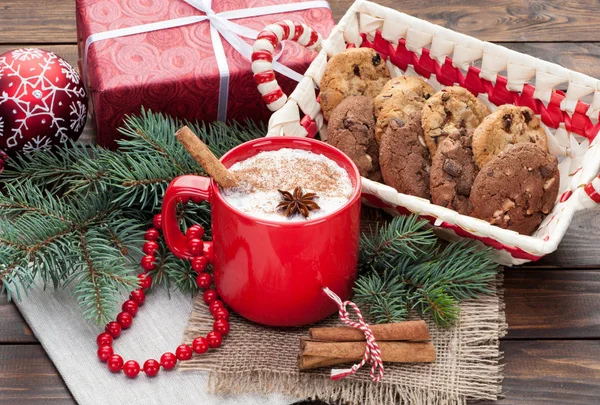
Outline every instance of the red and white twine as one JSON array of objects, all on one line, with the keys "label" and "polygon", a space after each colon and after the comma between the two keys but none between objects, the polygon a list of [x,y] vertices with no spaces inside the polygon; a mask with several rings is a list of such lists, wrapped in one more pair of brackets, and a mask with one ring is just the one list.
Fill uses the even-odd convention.
[{"label": "red and white twine", "polygon": [[[365,364],[368,363],[371,365],[370,376],[373,382],[378,382],[382,380],[384,372],[383,362],[381,356],[381,352],[373,334],[369,326],[364,320],[360,310],[357,305],[350,301],[344,301],[326,286],[323,290],[338,306],[340,319],[346,324],[360,330],[365,334],[366,340],[366,347],[364,356],[361,362],[352,366],[350,369],[332,369],[331,374],[331,379],[336,380],[346,377],[355,373]],[[353,321],[349,318],[349,314],[345,307],[349,304],[357,315],[358,322]]]},{"label": "red and white twine", "polygon": [[287,97],[277,82],[273,68],[273,56],[275,49],[282,40],[291,40],[309,49],[313,50],[320,51],[321,47],[321,35],[303,23],[295,22],[288,20],[284,20],[268,25],[258,36],[253,48],[253,52],[251,57],[253,76],[263,99],[271,111],[275,111],[282,107],[287,100]]}]

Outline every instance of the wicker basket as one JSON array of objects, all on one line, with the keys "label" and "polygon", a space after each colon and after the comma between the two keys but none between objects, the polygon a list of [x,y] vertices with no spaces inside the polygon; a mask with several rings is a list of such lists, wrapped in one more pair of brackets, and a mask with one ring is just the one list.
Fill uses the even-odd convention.
[{"label": "wicker basket", "polygon": [[[415,212],[430,222],[445,239],[470,238],[497,249],[497,260],[499,264],[514,265],[536,260],[557,249],[576,211],[594,207],[600,202],[600,149],[596,135],[600,129],[598,121],[600,109],[600,81],[551,63],[464,35],[371,2],[359,0],[353,4],[327,39],[321,42],[314,32],[302,24],[283,21],[266,27],[255,44],[253,58],[253,70],[263,98],[274,112],[269,124],[268,136],[290,135],[314,137],[318,131],[322,139],[326,139],[326,127],[317,98],[319,85],[328,57],[344,51],[348,47],[372,47],[384,57],[393,76],[408,75],[421,77],[436,89],[457,84],[468,89],[493,110],[504,103],[530,107],[545,124],[550,151],[558,157],[561,176],[561,186],[557,204],[533,235],[528,236],[494,226],[486,221],[463,215],[420,198],[400,193],[388,186],[362,178],[364,201],[397,216]],[[320,52],[289,99],[280,90],[269,67],[271,62],[268,56],[281,39],[291,39]],[[568,87],[566,93],[556,89],[559,85]]]}]

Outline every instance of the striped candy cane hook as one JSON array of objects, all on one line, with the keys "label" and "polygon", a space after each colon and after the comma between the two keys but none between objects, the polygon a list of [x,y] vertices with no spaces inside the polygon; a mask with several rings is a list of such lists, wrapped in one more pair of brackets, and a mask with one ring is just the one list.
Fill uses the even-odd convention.
[{"label": "striped candy cane hook", "polygon": [[[337,380],[353,374],[365,364],[367,363],[371,364],[370,376],[373,382],[378,382],[382,380],[384,372],[384,368],[381,356],[381,352],[373,334],[369,326],[364,320],[360,311],[356,304],[350,301],[344,301],[326,286],[323,290],[338,306],[340,319],[346,324],[360,330],[365,334],[366,340],[366,347],[364,356],[361,362],[352,366],[350,369],[332,369],[331,374],[331,379]],[[350,305],[357,315],[358,322],[350,320],[348,311],[346,309],[346,305]]]},{"label": "striped candy cane hook", "polygon": [[321,47],[321,35],[303,23],[295,22],[288,20],[276,22],[267,26],[258,36],[253,48],[253,52],[251,57],[253,76],[263,99],[271,111],[275,111],[281,108],[287,100],[287,97],[277,82],[273,68],[273,56],[275,49],[280,42],[284,40],[291,40],[311,50],[320,51]]}]

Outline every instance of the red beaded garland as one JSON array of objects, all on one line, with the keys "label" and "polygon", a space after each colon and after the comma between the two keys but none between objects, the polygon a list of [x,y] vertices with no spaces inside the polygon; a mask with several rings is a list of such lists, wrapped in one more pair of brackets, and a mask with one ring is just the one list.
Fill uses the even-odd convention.
[{"label": "red beaded garland", "polygon": [[130,360],[126,362],[125,363],[122,369],[125,375],[130,378],[136,378],[140,371],[140,367],[138,363],[134,360]]},{"label": "red beaded garland", "polygon": [[114,354],[113,351],[112,347],[108,345],[103,345],[98,348],[97,354],[100,361],[105,362]]},{"label": "red beaded garland", "polygon": [[222,336],[219,332],[213,331],[212,331],[208,333],[206,337],[208,341],[209,347],[214,348],[219,348],[222,342]]},{"label": "red beaded garland", "polygon": [[198,337],[193,341],[192,345],[193,351],[199,354],[203,354],[204,353],[208,350],[209,346],[208,341],[206,338],[202,337]]},{"label": "red beaded garland", "polygon": [[152,278],[150,275],[146,274],[140,274],[137,276],[139,281],[139,285],[142,289],[146,290],[150,288],[152,284]]},{"label": "red beaded garland", "polygon": [[118,338],[120,335],[122,327],[120,326],[122,325],[117,322],[113,321],[107,324],[105,328],[105,331],[110,334],[113,338]]},{"label": "red beaded garland", "polygon": [[[122,329],[128,329],[132,324],[133,318],[145,301],[145,291],[152,286],[152,277],[145,273],[138,275],[140,288],[132,291],[128,300],[123,303],[122,312],[118,314],[116,322],[109,322],[105,328],[105,332],[99,334],[96,340],[98,345],[98,357],[101,361],[106,362],[110,371],[117,373],[122,370],[127,377],[134,378],[142,371],[149,377],[157,376],[161,366],[166,370],[172,370],[179,361],[189,360],[194,352],[201,354],[206,352],[211,348],[218,348],[222,343],[223,337],[228,334],[230,326],[228,322],[229,314],[222,301],[218,299],[218,292],[210,287],[213,281],[212,276],[204,271],[212,259],[212,243],[203,243],[201,239],[204,235],[204,229],[197,224],[188,229],[186,236],[188,240],[188,246],[193,256],[191,260],[192,267],[198,274],[196,281],[199,288],[206,289],[203,298],[214,318],[213,330],[204,337],[200,336],[193,340],[192,345],[183,344],[176,348],[175,354],[167,352],[162,355],[159,361],[152,359],[146,360],[142,369],[137,361],[131,360],[124,363],[123,358],[114,352],[112,347],[113,339],[120,336]],[[156,215],[153,220],[154,228],[150,228],[145,234],[146,241],[142,250],[147,254],[141,261],[141,266],[148,272],[156,267],[156,258],[154,254],[159,250],[158,238],[162,220],[161,215]]]},{"label": "red beaded garland", "polygon": [[202,254],[206,257],[209,263],[212,263],[214,256],[213,246],[212,243],[204,243],[203,246],[203,250]]},{"label": "red beaded garland", "polygon": [[177,359],[176,355],[170,352],[166,352],[161,356],[160,363],[162,367],[166,370],[169,370],[173,369],[176,365],[177,361]]},{"label": "red beaded garland", "polygon": [[148,255],[153,255],[158,251],[159,247],[158,243],[154,241],[147,241],[146,243],[145,241],[143,248],[143,252],[147,254]]},{"label": "red beaded garland", "polygon": [[145,374],[149,377],[153,377],[157,375],[159,371],[160,367],[160,363],[157,361],[153,359],[147,359],[143,366],[143,370]]},{"label": "red beaded garland", "polygon": [[108,345],[108,346],[112,345],[113,339],[113,338],[109,333],[106,332],[100,333],[97,338],[97,345],[100,346]]},{"label": "red beaded garland", "polygon": [[140,263],[143,269],[147,271],[155,270],[156,266],[156,257],[152,255],[148,254],[142,258]]},{"label": "red beaded garland", "polygon": [[224,319],[216,319],[213,325],[213,330],[220,333],[223,336],[227,335],[230,329],[228,321]]},{"label": "red beaded garland", "polygon": [[153,223],[154,227],[158,229],[162,229],[162,218],[161,214],[156,214],[153,219]]},{"label": "red beaded garland", "polygon": [[159,233],[157,229],[153,228],[151,228],[147,230],[144,236],[145,239],[149,241],[157,241],[159,237]]},{"label": "red beaded garland", "polygon": [[122,312],[118,314],[116,319],[118,323],[122,326],[123,329],[127,329],[132,325],[133,319],[132,315],[127,312]]},{"label": "red beaded garland", "polygon": [[210,304],[211,303],[215,300],[217,299],[218,295],[215,289],[208,289],[204,292],[203,297],[203,299],[206,304]]},{"label": "red beaded garland", "polygon": [[204,228],[199,225],[192,225],[187,229],[186,233],[186,237],[188,241],[192,239],[202,239],[204,235]]},{"label": "red beaded garland", "polygon": [[113,354],[107,361],[107,365],[110,371],[115,373],[120,372],[123,366],[123,360],[121,356],[117,354]]},{"label": "red beaded garland", "polygon": [[145,294],[143,290],[141,289],[136,289],[130,293],[130,299],[134,301],[140,306],[144,304],[145,300]]},{"label": "red beaded garland", "polygon": [[200,273],[196,278],[197,287],[205,289],[209,288],[212,284],[212,276],[208,273]]},{"label": "red beaded garland", "polygon": [[204,244],[202,240],[196,238],[188,239],[187,246],[190,253],[190,254],[195,256],[200,254],[201,253],[203,248],[203,244]]},{"label": "red beaded garland", "polygon": [[226,308],[222,307],[224,308],[219,308],[213,312],[213,316],[215,320],[219,319],[223,319],[228,320],[229,318],[229,312]]},{"label": "red beaded garland", "polygon": [[138,311],[139,307],[137,303],[133,300],[129,299],[123,303],[122,308],[123,311],[128,313],[135,317]]},{"label": "red beaded garland", "polygon": [[189,345],[185,344],[181,344],[183,345],[178,346],[176,350],[176,355],[177,359],[182,361],[190,359],[192,355],[192,349]]},{"label": "red beaded garland", "polygon": [[224,303],[220,300],[216,299],[217,300],[212,301],[209,306],[209,310],[211,313],[212,315],[218,308],[222,308],[224,307]]},{"label": "red beaded garland", "polygon": [[195,256],[191,261],[191,265],[193,270],[200,274],[202,272],[207,268],[208,262],[205,256]]}]

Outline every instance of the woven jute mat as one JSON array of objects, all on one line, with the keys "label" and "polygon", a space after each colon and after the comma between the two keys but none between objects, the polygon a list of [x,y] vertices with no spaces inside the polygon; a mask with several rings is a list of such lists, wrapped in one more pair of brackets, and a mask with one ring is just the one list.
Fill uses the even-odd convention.
[{"label": "woven jute mat", "polygon": [[[507,330],[503,301],[502,278],[501,272],[492,288],[492,294],[479,299],[462,302],[459,321],[454,327],[446,329],[436,327],[430,319],[426,319],[436,351],[436,362],[432,364],[398,364],[386,363],[383,382],[375,384],[370,381],[367,365],[355,375],[336,381],[330,379],[329,369],[320,369],[307,372],[298,372],[297,359],[299,352],[299,338],[308,336],[308,327],[294,328],[275,328],[258,325],[232,314],[230,319],[231,329],[221,348],[180,364],[182,370],[209,370],[209,391],[220,394],[230,394],[247,392],[264,393],[278,392],[303,399],[309,398],[353,404],[385,405],[390,404],[464,404],[468,400],[496,400],[501,396],[502,368],[500,362],[503,353],[499,350],[499,338],[505,335]],[[189,323],[184,335],[184,341],[189,342],[197,336],[206,334],[212,327],[213,319],[200,294],[196,300]],[[322,326],[342,325],[335,315],[317,325]]]}]

